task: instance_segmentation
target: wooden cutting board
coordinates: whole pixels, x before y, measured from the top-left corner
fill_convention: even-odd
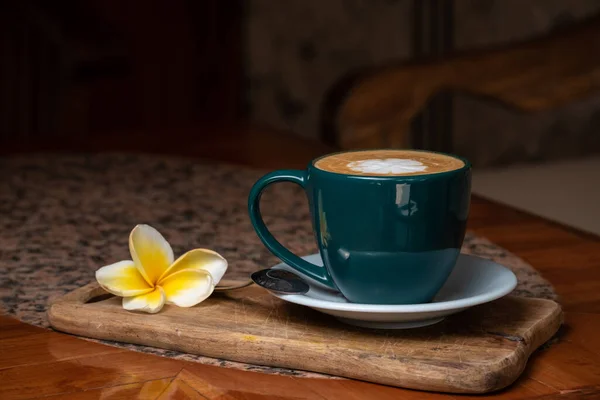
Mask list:
[[[76,290],[54,302],[48,312],[50,323],[57,330],[88,337],[145,345],[248,363],[313,371],[389,385],[424,390],[461,393],[482,393],[500,389],[512,383],[521,374],[531,353],[555,334],[562,322],[562,311],[558,304],[549,300],[508,297],[467,310],[433,326],[410,330],[374,330],[352,327],[308,308],[283,302],[256,286],[225,293],[217,293],[193,309],[167,306],[159,313],[153,315],[124,311],[118,298],[102,296],[105,292],[95,283]]]

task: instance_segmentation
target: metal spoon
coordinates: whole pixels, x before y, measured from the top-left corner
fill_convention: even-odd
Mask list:
[[[215,292],[219,292],[235,290],[243,288],[252,285],[254,282],[251,280],[244,281],[230,280],[221,280],[217,286],[214,289]]]
[[[265,269],[256,272],[251,275],[251,279],[258,285],[272,292],[280,294],[304,294],[308,292],[311,287],[297,275],[291,272],[283,270]]]
[[[214,290],[216,292],[222,292],[240,289],[251,285],[254,283],[270,291],[281,294],[304,294],[308,292],[310,288],[308,284],[302,280],[299,276],[291,272],[282,270],[265,269],[256,272],[251,275],[252,280],[245,281],[227,280],[222,280]]]

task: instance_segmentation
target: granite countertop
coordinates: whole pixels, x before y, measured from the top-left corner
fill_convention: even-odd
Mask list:
[[[212,248],[227,258],[230,264],[226,279],[245,278],[252,272],[275,264],[279,261],[264,248],[251,227],[246,210],[247,195],[252,185],[265,171],[226,165],[207,164],[197,160],[183,158],[121,154],[98,155],[35,155],[0,158],[0,310],[37,326],[48,327],[45,311],[50,300],[93,281],[95,270],[114,261],[129,258],[127,239],[131,229],[138,223],[147,223],[157,228],[171,244],[177,257],[192,248]],[[317,251],[312,235],[307,202],[300,188],[292,184],[284,183],[267,189],[262,201],[264,219],[276,237],[297,254],[309,254]],[[463,248],[464,252],[493,259],[513,270],[520,282],[514,294],[533,297],[556,298],[555,290],[532,267],[514,255],[482,238],[468,234]],[[109,343],[135,350],[204,363],[291,374],[312,375],[316,374],[242,364],[141,346]]]

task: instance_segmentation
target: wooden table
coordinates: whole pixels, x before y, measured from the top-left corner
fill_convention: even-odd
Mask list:
[[[71,336],[34,327],[5,316],[0,316],[0,398],[4,400],[41,398],[50,399],[265,399],[457,399],[471,396],[447,395],[399,389],[356,381],[332,379],[310,379],[270,375],[209,366],[159,357],[96,344]],[[496,399],[600,399],[600,264],[600,238],[574,230],[478,197],[473,197],[469,229],[518,255],[537,268],[556,288],[567,315],[558,343],[533,355],[523,376],[512,387],[489,396]],[[328,150],[319,145],[296,139],[279,136],[271,142],[266,134],[249,131],[238,143],[245,153],[237,159],[240,163],[271,168],[281,166],[302,168],[309,159]],[[215,141],[212,145],[216,152],[204,145],[198,154],[220,154],[224,142]],[[234,152],[228,151],[225,159],[235,162]]]

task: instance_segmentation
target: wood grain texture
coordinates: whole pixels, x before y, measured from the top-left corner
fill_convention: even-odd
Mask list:
[[[600,89],[600,52],[593,50],[593,43],[600,41],[600,15],[566,30],[562,30],[545,37],[532,40],[519,44],[510,44],[500,47],[456,54],[440,60],[428,60],[375,68],[361,73],[341,84],[346,89],[337,88],[329,102],[331,111],[324,111],[326,118],[334,121],[324,123],[334,128],[337,144],[344,149],[410,146],[408,133],[411,120],[439,92],[459,92],[492,99],[520,110],[530,112],[544,110],[561,105],[594,92]]]
[[[0,398],[21,399],[60,393],[76,392],[105,386],[109,384],[116,385],[131,384],[139,381],[140,374],[144,373],[146,380],[156,380],[175,375],[182,369],[175,360],[171,360],[167,363],[153,364],[144,354],[136,353],[130,354],[126,352],[79,357],[74,360],[57,361],[52,363],[52,374],[48,374],[48,364],[33,364],[15,368],[8,368],[0,371]],[[44,380],[38,380],[43,376]]]
[[[154,380],[137,383],[105,387],[76,392],[71,392],[49,396],[44,396],[43,399],[52,400],[96,400],[100,399],[121,400],[129,400],[133,399],[140,400],[153,400],[161,397],[166,392],[171,393],[170,389],[172,384],[173,378],[167,378],[165,379]],[[191,397],[182,397],[186,399]],[[175,399],[178,397],[170,397]]]
[[[308,308],[289,304],[273,297],[261,288],[249,287],[210,298],[197,307],[190,308],[166,307],[160,314],[151,315],[129,312],[122,309],[120,299],[114,298],[85,304],[89,300],[104,291],[94,282],[55,301],[48,312],[50,324],[56,329],[82,336],[140,344],[249,363],[314,371],[395,386],[434,391],[465,393],[483,393],[500,389],[512,383],[524,369],[529,355],[557,331],[562,321],[562,312],[559,305],[549,300],[510,297],[466,311],[428,328],[405,331],[389,331],[352,328]]]
[[[27,364],[35,363],[35,354],[23,352],[31,342],[25,342],[20,346],[12,347],[4,353],[16,360],[19,354],[24,354],[19,363],[23,365],[10,368],[13,376],[31,377],[21,389],[28,392],[24,395],[11,384],[6,388],[0,386],[0,398],[8,400],[18,398],[91,399],[95,398],[126,399],[134,398],[143,399],[169,398],[165,393],[175,398],[198,398],[189,388],[208,399],[374,399],[436,400],[440,399],[483,398],[479,395],[462,395],[458,397],[451,395],[402,389],[350,380],[297,378],[288,376],[271,375],[216,367],[125,351],[104,366],[92,367],[87,365],[84,374],[64,375],[63,369],[55,366],[65,363],[48,361],[45,369],[40,368],[36,376],[29,375]],[[560,336],[560,341],[550,348],[536,353],[523,374],[512,387],[490,395],[495,399],[536,399],[540,398],[559,399],[600,398],[599,375],[596,367],[589,371],[589,364],[579,362],[580,356],[595,357],[593,363],[600,366],[600,342],[597,335],[589,336],[589,332],[596,332],[600,327],[600,316],[594,314],[576,313],[567,313],[565,328]],[[27,325],[12,319],[0,316],[0,327],[12,326],[22,328],[27,337]],[[70,341],[110,349],[105,346],[87,342],[75,337],[62,335]],[[147,379],[161,369],[165,379]],[[138,381],[135,383],[123,383],[121,374]],[[81,363],[78,358],[68,360],[75,368]],[[105,379],[102,383],[90,379],[101,374]],[[44,335],[61,335],[52,332],[41,330]],[[130,371],[131,365],[136,365],[134,377]],[[173,363],[177,363],[181,370],[173,369]],[[110,367],[111,374],[106,374],[106,367]],[[81,355],[83,362],[90,357]],[[65,389],[65,382],[71,383]]]

